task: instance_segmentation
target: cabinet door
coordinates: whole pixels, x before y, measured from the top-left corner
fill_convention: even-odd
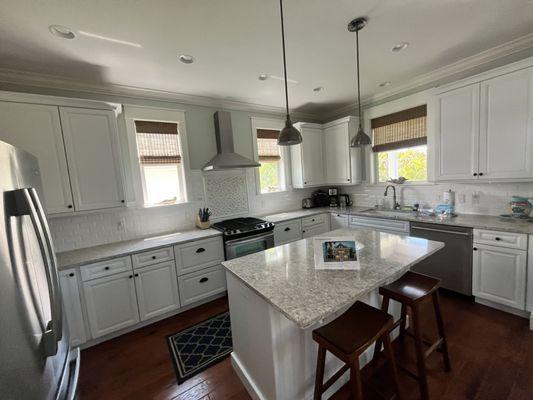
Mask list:
[[[276,246],[288,243],[302,239],[302,227],[300,219],[297,219],[289,221],[280,223],[276,223],[274,229],[274,240]]]
[[[480,163],[479,169],[482,179],[507,178],[533,178],[533,67],[528,69],[495,78],[481,83],[480,152],[479,151]]]
[[[40,172],[43,188],[44,202],[48,213],[57,213],[72,211],[72,197],[59,115],[58,108],[53,106],[5,102],[0,102],[0,140],[22,149],[32,154],[38,158]]]
[[[177,277],[174,260],[165,262],[134,270],[135,284],[138,302],[140,319],[142,321],[173,310],[180,307]]]
[[[509,249],[486,245],[474,244],[473,261],[473,292],[474,296],[491,301],[522,310],[525,309],[526,265],[526,251],[522,250]]]
[[[139,320],[139,316],[133,276],[132,271],[118,274],[85,282],[84,289],[87,311],[92,337],[97,338],[126,327],[136,324]]]
[[[331,230],[339,229],[348,227],[348,215],[338,214],[331,214]]]
[[[119,153],[117,127],[115,115],[113,111],[60,107],[61,123],[62,123],[74,201],[77,210],[88,210],[115,207],[123,205],[124,199],[122,183],[122,174]]]
[[[188,274],[179,277],[179,283],[181,302],[184,306],[196,303],[202,300],[226,291],[226,282],[224,268],[220,265],[218,265]]]
[[[87,340],[86,331],[82,309],[78,283],[79,282],[78,275],[75,269],[61,271],[59,272],[61,291],[63,302],[63,309],[65,313],[70,335],[70,342],[72,346],[78,346],[82,344]]]
[[[329,184],[350,184],[352,180],[351,171],[350,145],[349,128],[348,122],[326,128],[324,131],[324,140],[326,167],[326,182]]]
[[[435,180],[468,179],[475,179],[478,172],[479,112],[479,83],[447,92],[436,97],[436,109],[435,167]]]
[[[325,173],[323,151],[323,133],[321,129],[309,128],[304,128],[302,131],[303,139],[302,148],[303,170],[303,174],[304,186],[313,186],[320,185],[325,183]]]

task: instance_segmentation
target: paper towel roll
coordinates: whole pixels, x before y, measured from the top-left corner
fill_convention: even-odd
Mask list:
[[[453,206],[455,206],[455,192],[451,190],[450,190],[443,192],[443,203],[445,204],[449,204]]]

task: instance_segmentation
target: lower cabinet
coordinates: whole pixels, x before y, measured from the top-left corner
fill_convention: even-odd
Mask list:
[[[226,284],[225,273],[221,265],[217,265],[199,271],[180,276],[178,282],[181,302],[182,306],[192,304],[209,297],[226,291]]]
[[[63,301],[63,308],[69,329],[71,346],[79,346],[87,340],[86,330],[83,315],[80,295],[78,283],[79,283],[78,274],[75,268],[70,270],[59,271],[59,274],[61,290]]]
[[[348,215],[344,214],[331,214],[331,230],[339,229],[348,227]]]
[[[319,215],[303,218],[302,219],[302,238],[308,238],[322,234],[330,231],[330,213],[324,213]]]
[[[302,234],[301,219],[296,219],[285,222],[275,224],[274,233],[274,241],[276,246],[292,242],[298,240],[302,239]]]
[[[517,309],[525,310],[525,300],[527,257],[527,251],[480,244],[475,243],[473,254],[473,292],[474,296]]]
[[[139,316],[133,271],[129,271],[88,281],[83,283],[88,317],[92,338],[97,338],[118,330],[135,324],[139,322]]]
[[[176,270],[174,260],[169,261],[137,269],[134,270],[134,277],[140,320],[142,321],[174,310],[180,307]]]

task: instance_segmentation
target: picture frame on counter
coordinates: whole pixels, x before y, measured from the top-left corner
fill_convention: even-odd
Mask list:
[[[324,270],[360,270],[360,265],[357,252],[362,247],[353,237],[347,236],[342,237],[315,237],[313,240],[314,251],[315,269]]]

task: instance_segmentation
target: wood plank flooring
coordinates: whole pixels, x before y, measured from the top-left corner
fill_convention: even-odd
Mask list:
[[[83,351],[80,379],[80,400],[150,399],[199,400],[242,400],[250,398],[234,371],[229,358],[203,372],[181,385],[177,385],[166,342],[166,336],[202,321],[227,309],[227,299],[220,299]],[[440,354],[435,352],[428,361],[430,394],[432,400],[533,400],[533,332],[529,332],[527,320],[495,310],[443,292],[441,297],[444,317],[449,341],[452,372],[448,374],[443,372]],[[400,374],[404,398],[410,400],[419,399],[417,383],[404,373]],[[395,344],[398,350],[398,361],[412,366],[414,371],[411,340],[406,339],[404,345]],[[424,327],[428,337],[433,335],[434,319],[427,309]],[[382,386],[386,381],[380,380]]]

